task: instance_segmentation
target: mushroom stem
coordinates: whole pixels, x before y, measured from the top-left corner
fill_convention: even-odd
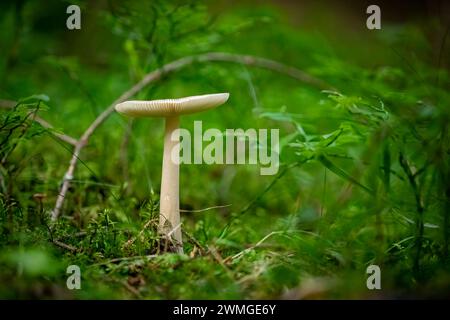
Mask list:
[[[181,226],[180,223],[179,198],[179,162],[175,163],[172,158],[172,150],[179,142],[179,136],[175,137],[172,137],[173,132],[177,129],[179,129],[179,116],[166,117],[164,141],[164,149],[162,170],[160,202],[160,218],[159,225],[160,231],[165,237],[170,237],[174,240],[176,247],[176,251],[183,254]]]

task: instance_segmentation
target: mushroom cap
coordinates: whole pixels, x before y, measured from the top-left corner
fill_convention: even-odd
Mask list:
[[[135,117],[167,117],[186,114],[190,114],[207,110],[218,106],[226,102],[229,97],[229,93],[219,93],[215,94],[211,94],[192,96],[176,99],[168,99],[144,101],[127,101],[120,103],[115,106],[116,111],[123,114]]]

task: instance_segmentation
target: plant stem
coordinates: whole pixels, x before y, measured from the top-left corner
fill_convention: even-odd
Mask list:
[[[160,206],[160,221],[159,225],[160,231],[164,236],[171,237],[175,242],[177,253],[183,253],[181,228],[180,221],[179,198],[179,162],[174,162],[175,159],[172,159],[172,151],[179,142],[179,136],[173,136],[174,131],[179,129],[179,116],[166,117],[166,123],[164,139],[164,148],[161,183]]]
[[[416,241],[415,239],[416,254],[414,260],[414,264],[413,268],[414,272],[417,276],[420,270],[420,259],[423,241],[424,227],[423,215],[424,213],[424,208],[421,197],[420,189],[415,179],[416,176],[412,173],[409,165],[407,160],[400,151],[399,158],[399,162],[407,177],[414,194],[416,202],[417,217],[416,222]]]

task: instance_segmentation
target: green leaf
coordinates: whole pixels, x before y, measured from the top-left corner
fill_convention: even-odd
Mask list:
[[[40,101],[46,102],[50,101],[50,99],[47,95],[43,94],[37,94],[35,95],[31,95],[31,96],[19,99],[19,103],[21,104]]]
[[[332,162],[324,155],[320,154],[317,158],[324,166],[337,175],[346,180],[360,187],[367,192],[371,194],[372,194],[373,191],[369,188],[363,185],[354,178],[352,177],[346,172],[342,169],[337,166]]]

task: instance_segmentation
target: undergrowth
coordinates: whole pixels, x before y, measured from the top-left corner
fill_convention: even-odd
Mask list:
[[[105,37],[111,41],[97,53],[91,42],[84,51],[65,52],[61,34],[44,35],[45,26],[30,28],[41,19],[38,13],[30,17],[21,37],[21,49],[2,56],[0,95],[11,102],[0,116],[0,298],[270,299],[447,297],[450,289],[449,258],[450,203],[449,122],[449,76],[447,70],[435,64],[427,36],[436,24],[389,26],[379,39],[361,30],[361,41],[331,50],[326,38],[295,30],[285,22],[284,15],[272,7],[229,9],[217,18],[200,4],[180,5],[157,1],[148,6],[138,2],[128,5],[112,0],[109,7],[91,8],[98,33],[88,32],[90,37]],[[211,50],[255,54],[296,66],[331,85],[327,91],[277,73],[238,64],[211,63],[192,66],[139,92],[136,99],[149,99],[215,91],[230,91],[230,105],[199,118],[213,128],[280,128],[281,167],[276,176],[259,176],[256,166],[195,165],[181,167],[181,199],[185,255],[173,254],[171,244],[157,234],[163,123],[159,121],[127,121],[115,114],[97,131],[79,158],[79,167],[64,201],[63,214],[56,222],[49,221],[73,147],[57,138],[57,134],[79,135],[114,98],[152,70],[174,59]],[[17,27],[15,18],[31,13],[34,2],[25,2],[15,9],[6,5],[0,25],[0,38],[8,45],[14,42],[4,30]],[[382,269],[382,291],[368,291],[366,268],[373,263]],[[67,266],[80,266],[82,290],[67,290]],[[365,40],[379,45],[370,62],[357,55]],[[31,35],[39,35],[43,44],[32,51],[24,50],[37,42]],[[184,118],[182,126],[191,129],[196,116]],[[41,116],[57,126],[51,129],[39,121]],[[26,74],[32,60],[37,62],[31,74]],[[87,34],[81,32],[78,37],[86,40]],[[349,56],[337,54],[344,48]],[[148,27],[149,16],[156,22]]]

